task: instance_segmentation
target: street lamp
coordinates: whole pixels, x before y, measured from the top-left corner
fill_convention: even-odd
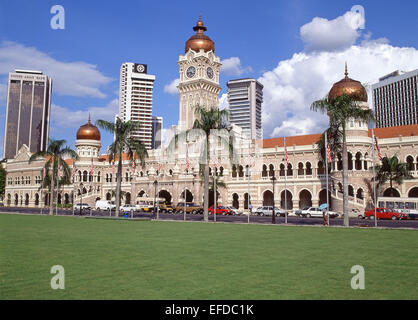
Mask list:
[[[275,203],[274,199],[275,185],[275,181],[277,180],[274,175],[274,171],[273,174],[273,175],[271,179],[272,180],[273,188],[273,198],[272,215],[272,224],[275,224]]]
[[[80,183],[80,192],[81,196],[80,203],[80,217],[82,214],[82,203],[83,187],[83,183]]]
[[[154,189],[155,187],[154,194],[154,203],[153,210],[155,216],[156,210],[156,198],[157,186],[158,182],[156,179],[153,184],[154,184]],[[158,220],[158,215],[157,218]]]

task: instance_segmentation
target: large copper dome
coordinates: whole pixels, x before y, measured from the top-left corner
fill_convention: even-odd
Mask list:
[[[331,102],[343,94],[350,96],[353,100],[358,101],[367,102],[368,98],[366,90],[360,82],[352,79],[348,77],[347,66],[346,64],[345,69],[345,78],[335,83],[334,84],[331,89],[328,96],[328,100]]]
[[[77,140],[96,140],[100,141],[101,137],[100,132],[97,127],[91,124],[90,119],[90,114],[89,116],[88,123],[84,125],[81,126],[77,132],[76,137]]]
[[[189,38],[186,43],[185,48],[185,50],[186,54],[188,50],[191,49],[197,52],[199,52],[201,48],[202,49],[206,52],[210,51],[211,49],[214,53],[215,52],[214,43],[208,36],[204,35],[204,31],[208,30],[207,29],[204,25],[201,19],[201,17],[199,17],[199,19],[195,27],[193,27],[193,30],[196,31],[196,34]]]

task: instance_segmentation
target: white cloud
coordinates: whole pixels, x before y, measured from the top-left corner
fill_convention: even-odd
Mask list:
[[[219,100],[219,110],[222,110],[228,108],[229,106],[228,104],[227,93],[226,93],[222,94],[222,95]]]
[[[300,34],[302,39],[305,44],[305,49],[308,51],[336,51],[346,49],[355,43],[360,34],[358,30],[365,22],[364,16],[357,12],[350,11],[333,20],[328,20],[320,17],[316,17],[310,22],[304,25],[300,29]]]
[[[311,103],[326,96],[333,84],[344,77],[344,62],[348,62],[349,77],[357,80],[363,83],[372,84],[377,82],[379,77],[399,69],[409,71],[418,68],[418,50],[414,48],[392,46],[381,39],[376,40],[364,41],[359,45],[354,45],[342,51],[307,53],[308,52],[297,53],[287,60],[280,61],[274,70],[266,72],[258,79],[264,86],[263,119],[263,126],[265,137],[273,137],[289,135],[296,135],[322,132],[328,124],[328,118],[324,115],[310,111]],[[371,95],[369,92],[369,105],[372,109]]]
[[[172,95],[178,95],[178,91],[177,86],[179,83],[180,79],[178,78],[176,79],[175,79],[170,83],[164,86],[164,92],[168,93]]]
[[[67,108],[55,105],[51,105],[52,120],[54,124],[54,127],[63,128],[74,128],[78,129],[78,127],[86,123],[88,119],[89,113],[91,114],[91,119],[93,123],[99,119],[110,121],[114,122],[114,118],[118,111],[118,99],[114,99],[108,103],[105,107],[91,107],[86,110],[71,110]]]
[[[39,70],[52,78],[54,93],[73,96],[103,98],[107,96],[101,91],[101,87],[112,81],[112,79],[102,74],[95,65],[80,61],[76,62],[62,62],[55,59],[49,55],[40,51],[33,47],[28,47],[15,42],[5,41],[0,44],[0,75],[6,75],[16,69],[22,69]]]
[[[221,68],[221,72],[226,73],[224,74],[235,76],[239,76],[243,74],[243,73],[252,72],[252,68],[250,66],[243,68],[239,57],[230,57],[232,58],[228,58],[221,61],[222,64]]]
[[[0,83],[0,107],[2,107],[6,105],[7,95],[7,85],[5,84]],[[6,81],[7,83],[7,80]]]
[[[162,145],[167,146],[168,146],[175,134],[176,129],[175,126],[171,126],[170,128],[166,129],[163,128],[162,131]]]

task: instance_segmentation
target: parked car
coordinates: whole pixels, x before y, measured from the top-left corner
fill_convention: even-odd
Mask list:
[[[167,213],[165,212],[172,213],[173,213],[175,209],[174,208],[172,205],[169,205],[161,203],[160,205],[159,203],[159,210],[163,213]]]
[[[404,213],[396,212],[390,209],[382,208],[376,208],[376,215],[377,219],[389,219],[396,220],[407,219],[408,215]],[[375,218],[375,210],[374,208],[364,213],[365,217],[372,220]]]
[[[137,210],[136,206],[129,204],[124,204],[126,205],[121,205],[120,207],[120,211],[124,213],[133,213],[137,211]]]
[[[231,215],[233,214],[232,210],[229,209],[223,206],[217,206],[216,210],[216,214],[219,215]],[[215,210],[213,205],[209,207],[209,214],[214,214],[214,212]]]
[[[365,213],[356,208],[354,208],[352,209],[348,212],[349,218],[354,218],[363,219],[365,218],[364,214]]]
[[[203,213],[203,207],[191,202],[186,202],[186,206],[184,202],[179,202],[176,207],[175,210],[176,212],[181,214],[185,212],[183,211],[186,210],[186,213],[190,213],[194,214]]]
[[[77,203],[76,205],[75,203],[74,210],[76,211],[80,211],[81,208],[81,211],[88,210],[92,209],[91,208],[87,203]]]
[[[272,211],[273,207],[271,206],[264,206],[262,207],[258,207],[255,212],[255,214],[262,216],[272,216]],[[281,210],[276,207],[274,208],[276,216],[285,216],[285,211],[283,210]]]
[[[231,209],[232,214],[235,215],[241,215],[242,213],[242,211],[240,211],[237,209],[231,206],[226,206],[225,208],[229,209],[230,211]]]
[[[115,205],[114,201],[106,200],[98,200],[95,205],[95,209],[99,211],[103,210],[107,210],[107,211],[111,210],[115,210],[116,209],[116,205]]]
[[[313,217],[323,217],[323,211],[320,209],[316,207],[305,207],[301,210],[297,210],[296,213],[297,215],[301,217],[306,217],[308,218]],[[330,211],[328,211],[330,218],[338,216],[338,214],[334,212]]]

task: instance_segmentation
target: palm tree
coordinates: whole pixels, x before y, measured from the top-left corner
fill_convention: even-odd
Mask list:
[[[188,136],[189,133],[196,129],[203,133],[204,137],[204,144],[201,155],[200,172],[204,177],[204,221],[208,223],[209,185],[209,173],[210,149],[210,135],[213,130],[226,130],[229,134],[228,139],[227,139],[221,135],[218,139],[222,140],[223,144],[228,146],[229,158],[232,159],[234,150],[234,137],[228,122],[229,113],[227,109],[221,110],[215,107],[207,109],[198,105],[195,108],[196,121],[195,119],[192,129],[176,134],[169,144],[176,147],[180,136]]]
[[[349,226],[348,207],[348,160],[346,134],[346,127],[349,120],[362,121],[364,122],[375,121],[373,110],[362,108],[357,100],[353,100],[350,96],[343,94],[332,100],[327,97],[321,100],[313,102],[311,106],[311,110],[320,112],[328,115],[330,127],[333,132],[338,131],[341,133],[342,143],[342,151],[343,173],[342,181],[343,185],[343,200],[344,222],[344,226]]]
[[[57,178],[58,174],[58,165],[62,166],[63,170],[63,175],[59,181],[60,184],[68,184],[70,180],[71,171],[67,164],[63,159],[66,158],[78,159],[78,155],[74,150],[67,146],[63,147],[67,140],[59,140],[49,139],[48,146],[46,151],[40,151],[35,153],[30,157],[29,162],[30,163],[40,158],[45,158],[45,171],[47,175],[45,180],[46,184],[49,188],[50,196],[50,206],[49,215],[53,215],[54,191],[55,185],[58,180]]]
[[[386,156],[382,158],[382,164],[376,166],[377,174],[373,179],[378,182],[379,185],[382,185],[389,180],[391,197],[393,197],[393,182],[399,185],[403,184],[404,179],[413,179],[413,176],[411,174],[407,163],[400,163],[398,157],[395,155],[390,158]]]
[[[114,136],[114,142],[108,147],[109,163],[110,163],[114,160],[118,159],[118,168],[116,178],[117,183],[116,190],[116,205],[115,216],[118,217],[120,209],[122,170],[122,154],[126,152],[128,160],[132,159],[134,161],[135,154],[138,155],[141,166],[145,166],[145,159],[148,155],[145,145],[142,142],[131,137],[134,132],[138,131],[140,126],[138,121],[131,121],[131,120],[124,122],[118,116],[114,123],[103,120],[97,120],[95,125],[113,134]]]

